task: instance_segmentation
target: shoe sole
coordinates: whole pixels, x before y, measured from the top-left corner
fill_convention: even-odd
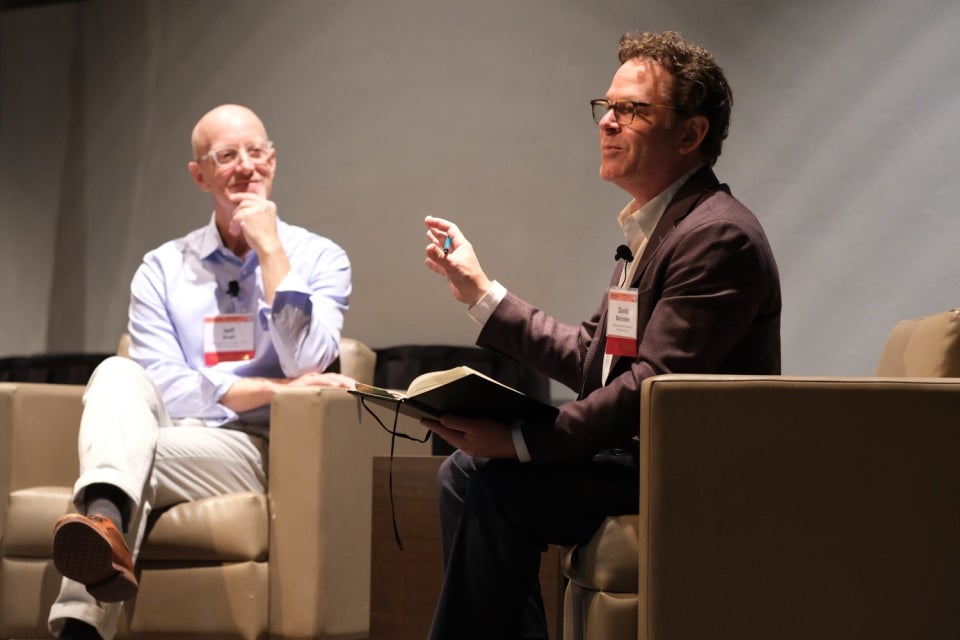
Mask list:
[[[53,558],[55,567],[61,575],[84,585],[92,596],[103,602],[117,602],[127,600],[136,595],[138,586],[135,576],[125,568],[113,562],[113,553],[109,542],[95,529],[82,521],[66,522],[57,530],[54,540]]]

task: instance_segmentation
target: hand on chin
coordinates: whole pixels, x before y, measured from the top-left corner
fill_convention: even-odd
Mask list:
[[[229,195],[248,193],[262,197],[266,197],[264,190],[263,183],[259,181],[248,181],[244,182],[238,182],[229,186]],[[240,202],[236,198],[230,198],[235,202]]]

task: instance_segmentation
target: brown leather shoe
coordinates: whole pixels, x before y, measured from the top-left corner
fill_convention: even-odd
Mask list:
[[[53,559],[56,568],[62,575],[85,585],[89,593],[102,602],[117,602],[127,600],[136,595],[138,588],[130,552],[121,534],[110,519],[97,515],[66,514],[57,521],[54,531]]]

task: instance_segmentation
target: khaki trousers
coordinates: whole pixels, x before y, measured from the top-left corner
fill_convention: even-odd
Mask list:
[[[240,491],[266,492],[267,443],[264,439],[234,429],[202,426],[196,421],[171,421],[156,388],[144,369],[128,358],[111,357],[104,361],[93,373],[86,389],[78,442],[80,476],[74,487],[74,505],[82,512],[86,487],[98,483],[111,484],[123,490],[130,500],[130,516],[124,536],[136,562],[150,512],[185,501]],[[64,578],[58,598],[51,609],[48,623],[52,633],[58,634],[67,618],[79,619],[95,627],[105,640],[110,640],[115,634],[122,603],[99,603],[78,583]]]

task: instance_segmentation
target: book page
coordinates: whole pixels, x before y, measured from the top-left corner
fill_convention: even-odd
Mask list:
[[[501,383],[467,366],[459,366],[448,370],[429,372],[416,377],[410,384],[407,390],[407,397],[414,396],[431,390],[449,383],[455,380],[471,375],[475,375],[490,381],[501,386],[507,387]]]
[[[369,394],[399,400],[404,398],[404,395],[390,390],[377,387],[363,383],[357,382],[355,388],[357,391]]]

